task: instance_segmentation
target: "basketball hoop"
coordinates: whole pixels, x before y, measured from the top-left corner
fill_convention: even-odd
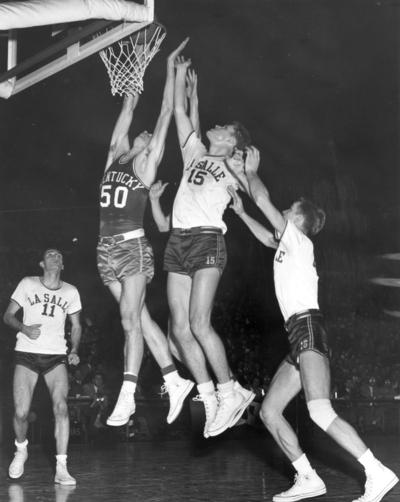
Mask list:
[[[135,95],[140,94],[143,90],[143,79],[146,68],[159,50],[160,46],[166,35],[166,31],[165,27],[157,23],[152,23],[141,30],[118,42],[100,51],[100,56],[106,68],[110,81],[112,95],[119,94],[120,96],[132,94]]]

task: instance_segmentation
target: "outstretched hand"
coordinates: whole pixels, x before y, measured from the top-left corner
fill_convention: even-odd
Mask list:
[[[245,169],[244,152],[237,148],[231,158],[227,159],[226,158],[226,162],[239,183],[241,190],[245,191],[245,192],[249,193],[248,179],[246,178]]]
[[[197,94],[197,75],[194,69],[189,69],[187,73],[186,80],[186,94],[188,99],[196,98]]]
[[[244,166],[243,151],[238,149],[237,148],[232,156],[232,157],[226,159],[226,161],[229,166],[234,173],[238,175],[244,173]]]
[[[246,154],[245,169],[246,174],[250,174],[250,173],[254,174],[257,173],[260,161],[260,155],[259,151],[256,147],[252,146],[246,148],[247,156]]]
[[[230,186],[226,187],[229,194],[232,198],[232,202],[229,207],[234,210],[236,214],[241,215],[244,213],[244,209],[242,200],[241,198],[234,187],[230,185]]]
[[[149,193],[149,196],[150,200],[155,200],[159,199],[165,190],[165,189],[168,184],[168,182],[163,183],[160,179],[151,186]]]
[[[174,51],[170,53],[167,59],[168,66],[171,70],[175,67],[176,63],[176,61],[178,57],[182,51],[186,46],[189,40],[189,36],[183,40],[183,41]]]
[[[175,58],[175,67],[178,71],[181,68],[185,69],[183,70],[186,71],[190,67],[191,63],[191,59],[185,59],[185,57],[181,55],[180,55]]]

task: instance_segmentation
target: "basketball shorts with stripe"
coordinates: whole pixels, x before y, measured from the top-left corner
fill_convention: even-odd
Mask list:
[[[164,271],[188,275],[192,278],[196,271],[207,268],[218,268],[222,274],[227,262],[227,254],[224,236],[220,233],[185,233],[172,231],[169,238],[164,255]]]
[[[135,275],[139,273],[145,274],[148,283],[151,281],[154,275],[154,259],[153,250],[149,242],[146,237],[140,237],[121,242],[116,244],[108,245],[99,243],[97,247],[97,264],[100,276],[104,284],[107,285],[115,281],[122,281],[127,277]]]
[[[292,316],[285,325],[288,334],[290,346],[290,351],[286,359],[290,363],[299,368],[299,357],[302,352],[309,351],[314,351],[328,358],[330,357],[330,350],[328,342],[328,335],[324,326],[322,314],[318,311],[306,315]]]

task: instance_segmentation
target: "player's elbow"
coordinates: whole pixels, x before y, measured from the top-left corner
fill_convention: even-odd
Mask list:
[[[5,312],[3,316],[3,321],[6,325],[10,326],[10,317],[13,317],[9,314],[11,313]]]
[[[176,103],[175,101],[174,108],[174,113],[176,117],[185,116],[186,116],[186,111],[184,106],[183,103]]]
[[[162,117],[166,117],[169,118],[172,114],[174,111],[174,107],[173,103],[169,102],[164,102],[162,105],[161,113]]]
[[[252,197],[256,205],[261,209],[265,206],[265,196],[262,194],[258,192],[254,194],[252,194]]]

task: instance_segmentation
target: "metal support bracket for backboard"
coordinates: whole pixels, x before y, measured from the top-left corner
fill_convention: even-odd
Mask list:
[[[20,92],[58,72],[82,60],[127,36],[149,25],[151,21],[141,22],[122,22],[86,42],[81,41],[86,36],[93,35],[113,23],[109,21],[98,21],[91,24],[76,33],[53,45],[19,64],[15,66],[17,45],[16,38],[9,39],[8,56],[8,71],[0,75],[0,97],[7,98]],[[17,78],[21,73],[62,51],[64,54],[36,70],[21,77]]]

